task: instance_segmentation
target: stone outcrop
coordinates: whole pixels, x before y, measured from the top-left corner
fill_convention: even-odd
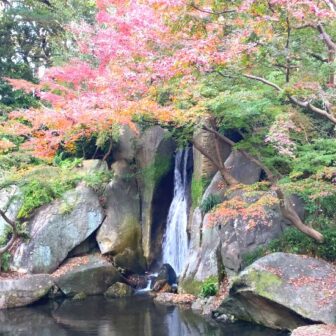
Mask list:
[[[156,259],[161,251],[161,245],[165,223],[171,201],[173,197],[173,182],[174,184],[173,167],[174,163],[173,156],[176,147],[175,143],[169,135],[169,133],[159,126],[155,126],[148,129],[141,135],[137,145],[136,160],[139,174],[137,175],[141,198],[142,244],[144,255],[149,265]]]
[[[38,275],[25,275],[24,277],[12,279],[11,278],[5,279],[0,279],[0,309],[9,308],[19,307],[28,305],[44,297],[52,287],[54,283],[52,277],[43,273]]]
[[[292,330],[300,326],[314,322],[319,323],[336,324],[336,267],[324,261],[304,256],[284,253],[274,253],[260,259],[240,273],[231,285],[229,297],[223,301],[218,311],[223,314],[232,315],[237,318],[264,325],[276,329]]]
[[[75,296],[76,294],[83,293],[87,295],[92,295],[103,294],[113,284],[119,281],[121,277],[119,273],[114,266],[99,255],[71,258],[54,273],[53,272],[54,281],[63,294],[67,296]]]
[[[62,198],[38,209],[29,222],[28,226],[30,239],[26,242],[22,242],[15,250],[13,258],[12,268],[21,272],[38,273],[51,273],[56,269],[67,256],[71,250],[82,242],[94,232],[101,224],[104,218],[104,212],[99,202],[97,194],[91,189],[83,185],[79,185],[76,189],[66,192]]]
[[[230,155],[225,162],[225,165],[229,170],[232,176],[236,178],[240,182],[244,184],[252,184],[258,182],[260,178],[261,174],[261,169],[258,165],[247,158],[241,153],[234,150]]]
[[[219,273],[219,256],[221,244],[219,232],[217,228],[208,224],[209,218],[207,214],[203,220],[199,209],[198,208],[194,211],[193,222],[193,226],[191,234],[191,243],[185,270],[184,270],[181,283],[188,279],[192,279],[195,281],[203,281],[210,277],[217,277]]]
[[[110,253],[115,258],[115,264],[119,267],[131,270],[139,273],[145,270],[145,261],[143,255],[141,241],[140,206],[140,198],[135,177],[126,161],[119,161],[111,165],[116,177],[110,182],[107,187],[104,196],[106,200],[105,209],[106,217],[97,234],[97,241],[102,254]]]

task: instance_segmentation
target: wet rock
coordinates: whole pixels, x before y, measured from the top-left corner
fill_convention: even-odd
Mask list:
[[[196,297],[192,295],[188,294],[182,294],[164,293],[158,293],[155,298],[154,301],[158,303],[172,304],[185,305],[191,305],[196,299]]]
[[[168,264],[163,264],[159,272],[154,284],[153,289],[155,291],[159,291],[163,289],[166,285],[169,285],[170,287],[177,282],[177,277],[175,272],[173,268]],[[166,289],[167,291],[167,286]]]
[[[19,272],[38,273],[50,273],[54,271],[67,256],[70,251],[82,242],[100,226],[104,217],[104,212],[99,202],[97,194],[91,189],[83,185],[79,185],[76,189],[69,191],[63,195],[62,200],[57,200],[48,205],[44,206],[37,210],[35,214],[30,221],[28,226],[30,238],[28,242],[22,242],[15,250],[11,267]]]
[[[107,261],[102,256],[91,255],[90,256],[71,258],[56,271],[53,275],[56,284],[66,296],[73,296],[79,293],[84,293],[87,295],[93,295],[102,294],[113,284],[120,280],[121,276],[114,266]]]
[[[4,279],[0,279],[0,309],[9,308],[19,307],[28,305],[46,296],[50,289],[54,284],[52,277],[43,273],[38,275],[26,275],[22,278]]]
[[[222,314],[233,315],[237,318],[260,324],[276,329],[287,329],[292,330],[300,326],[314,322],[336,324],[336,267],[322,260],[286,253],[274,253],[258,260],[239,274],[232,284],[229,297],[225,299],[218,310]]]
[[[134,292],[133,288],[124,283],[118,282],[108,288],[104,295],[109,298],[119,298],[132,296],[134,293]]]
[[[85,300],[87,297],[86,293],[82,292],[79,293],[73,296],[72,300],[77,301]]]

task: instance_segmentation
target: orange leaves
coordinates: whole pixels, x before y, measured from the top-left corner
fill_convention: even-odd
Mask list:
[[[213,212],[209,214],[211,224],[218,224],[225,225],[227,221],[234,219],[240,219],[246,222],[246,230],[250,230],[254,228],[259,221],[266,221],[267,217],[266,207],[277,203],[278,201],[276,197],[269,194],[266,194],[254,201],[247,199],[246,194],[243,196],[236,196],[226,201],[225,201],[215,208]]]

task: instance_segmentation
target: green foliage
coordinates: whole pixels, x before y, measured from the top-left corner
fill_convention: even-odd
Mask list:
[[[222,201],[220,196],[218,195],[210,195],[201,203],[200,208],[204,214],[208,213],[209,212]]]
[[[34,167],[30,167],[28,170],[18,171],[8,177],[1,182],[0,187],[5,187],[14,184],[18,185],[20,192],[20,197],[23,201],[17,217],[20,219],[29,217],[35,209],[43,205],[51,202],[55,199],[61,198],[65,192],[74,188],[79,182],[83,181],[90,187],[98,191],[104,184],[109,182],[114,175],[109,171],[101,171],[99,170],[86,172],[78,167],[82,161],[78,159],[68,159],[62,160],[56,157],[55,162],[56,166],[50,166],[42,165]],[[65,212],[70,210],[65,208]]]
[[[280,238],[270,242],[268,246],[257,249],[254,251],[243,256],[244,263],[245,267],[251,264],[258,259],[270,253],[279,252],[283,252],[307,255],[324,259],[330,262],[336,262],[336,229],[325,229],[321,231],[325,239],[324,243],[317,243],[316,241],[294,228],[288,228]]]
[[[2,271],[7,272],[9,271],[11,255],[10,253],[6,251],[0,256],[1,260],[0,266],[1,264],[0,272]]]
[[[200,295],[201,297],[205,298],[210,296],[214,296],[217,294],[218,290],[218,281],[216,277],[209,277],[209,278],[203,281],[201,286]]]
[[[167,174],[171,168],[172,164],[171,160],[169,157],[157,156],[154,161],[149,165],[138,172],[142,177],[145,183],[152,184],[156,185],[155,184],[159,182],[161,178]]]
[[[192,178],[191,187],[191,193],[192,203],[192,207],[195,208],[199,205],[203,194],[207,186],[210,182],[209,180],[203,177],[200,179],[195,179],[194,175]]]
[[[304,144],[298,148],[298,154],[296,158],[293,163],[293,169],[291,175],[297,178],[303,176],[314,174],[318,172],[325,167],[336,166],[336,139],[321,139],[315,139],[312,143]]]

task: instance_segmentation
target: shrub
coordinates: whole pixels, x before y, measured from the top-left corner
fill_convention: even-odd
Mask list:
[[[192,207],[195,208],[199,205],[203,194],[207,186],[209,185],[210,181],[203,177],[200,179],[195,179],[194,175],[192,178],[191,187],[191,188]]]
[[[213,277],[210,277],[204,281],[201,286],[200,295],[201,297],[205,298],[210,296],[214,296],[217,294],[218,290],[218,282],[217,278]]]
[[[302,254],[320,258],[330,262],[336,262],[336,229],[325,229],[320,231],[324,236],[325,240],[322,244],[317,242],[311,238],[294,228],[291,228],[286,230],[282,237],[271,241],[268,246],[257,249],[243,256],[244,266],[248,266],[258,259],[270,253],[279,252],[284,252],[298,254]]]
[[[0,273],[1,271],[8,272],[9,270],[11,254],[9,252],[5,252],[0,256],[1,260],[0,266]]]
[[[221,203],[221,197],[218,195],[210,195],[201,203],[200,208],[201,209],[203,213],[207,213],[213,209],[214,207],[220,203]]]

